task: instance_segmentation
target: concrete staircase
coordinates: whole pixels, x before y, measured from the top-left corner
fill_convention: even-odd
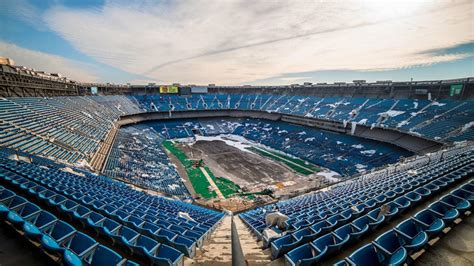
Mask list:
[[[197,250],[196,255],[193,259],[186,258],[184,262],[184,266],[191,265],[212,265],[223,266],[232,265],[231,238],[231,216],[225,216],[224,218],[208,239],[206,240],[204,244],[201,248]]]
[[[273,265],[275,266],[280,265],[284,265],[284,260],[282,259],[271,261],[270,249],[262,250],[262,241],[259,241],[243,222],[240,217],[234,215],[234,220],[239,237],[240,243],[242,247],[243,252],[248,265]]]

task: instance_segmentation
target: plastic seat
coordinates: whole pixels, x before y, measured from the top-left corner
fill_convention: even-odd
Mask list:
[[[399,211],[398,206],[396,203],[392,202],[388,202],[388,203],[380,207],[373,210],[369,213],[372,218],[376,218],[383,214],[381,214],[381,211],[383,206],[386,206],[387,210],[383,215],[387,221],[389,221],[395,217],[398,213]]]
[[[414,203],[418,202],[422,199],[421,195],[416,193],[412,191],[410,192],[405,194],[404,196],[410,200],[410,201]]]
[[[410,207],[412,202],[407,198],[403,196],[397,198],[393,201],[398,205],[398,209],[400,210],[400,214],[401,213],[405,211]]]
[[[286,264],[291,265],[296,265],[300,266],[313,265],[317,263],[325,254],[325,250],[322,251],[315,247],[313,243],[307,243],[303,245],[294,249],[286,254],[285,253],[285,258]]]
[[[319,234],[323,233],[323,228],[325,227],[326,223],[323,221],[319,221],[309,227],[313,230],[313,231],[315,234]]]
[[[352,216],[353,218],[357,218],[364,213],[366,209],[365,208],[365,204],[357,204],[359,205],[355,205],[351,206],[352,214]]]
[[[13,191],[6,189],[2,189],[0,192],[0,203],[4,204],[4,202],[5,202],[9,199],[15,196],[16,195]]]
[[[57,207],[61,205],[61,204],[67,200],[67,198],[61,195],[57,194],[48,199],[48,203],[50,206]]]
[[[153,239],[143,235],[138,235],[138,237],[134,238],[130,241],[127,240],[125,243],[130,247],[134,254],[138,254],[142,256],[144,256],[148,253],[154,251],[154,249],[158,248],[158,242],[154,240]]]
[[[37,197],[42,200],[48,200],[54,196],[57,195],[56,193],[50,190],[45,190],[37,194]]]
[[[393,265],[401,265],[401,263],[396,264],[399,261],[394,260],[392,261],[386,258],[387,255],[382,251],[372,244],[367,244],[357,250],[349,256],[346,260],[351,265],[362,265],[367,266],[384,265],[388,264]]]
[[[324,235],[318,238],[312,242],[315,247],[319,250],[323,251],[328,255],[333,254],[333,252],[339,251],[346,244],[349,239],[347,237],[343,239],[338,237],[337,235],[331,232],[329,233]]]
[[[348,242],[350,242],[354,240],[359,240],[362,234],[359,230],[359,229],[354,226],[350,223],[340,227],[334,231],[334,235],[335,234],[340,238]]]
[[[10,211],[11,210],[17,209],[24,205],[28,203],[28,201],[24,198],[20,196],[16,195],[13,195],[15,196],[5,198],[1,203],[0,208],[0,213],[1,217],[6,218],[6,217]]]
[[[466,190],[465,190],[461,187],[451,192],[451,194],[464,199],[468,200],[471,204],[471,207],[474,202],[474,193],[470,192]]]
[[[431,195],[431,191],[426,188],[422,187],[420,187],[414,190],[414,192],[418,194],[423,198],[429,197]]]
[[[342,261],[339,261],[333,264],[333,266],[349,266],[351,265],[348,261],[344,260],[340,260]]]
[[[393,230],[389,230],[375,239],[373,244],[385,253],[389,257],[390,264],[394,264],[398,265],[403,264],[406,260],[408,256],[407,250],[404,247],[405,242],[403,238],[399,236],[397,232]]]
[[[183,260],[183,254],[177,250],[169,246],[163,244],[159,244],[157,248],[147,254],[147,255],[150,260],[152,265],[181,265]]]
[[[418,223],[423,226],[425,231],[428,235],[430,237],[435,236],[441,232],[445,227],[445,223],[444,222],[437,214],[432,211],[428,209],[419,212],[414,216],[414,220]]]
[[[270,245],[272,258],[275,259],[291,250],[299,245],[300,243],[301,238],[296,238],[293,234],[289,234],[279,238],[273,241]],[[294,233],[297,233],[304,230],[308,231],[309,229],[305,228],[297,231]]]
[[[62,253],[65,248],[61,247],[62,243],[67,241],[70,238],[74,236],[77,231],[70,225],[60,220],[59,220],[48,228],[48,226],[42,230],[44,234],[41,239],[41,245],[47,250],[53,253]]]
[[[41,230],[53,224],[58,220],[55,216],[50,213],[46,211],[42,210],[38,215],[32,216],[29,217],[25,219],[25,221],[23,225],[23,230],[28,238],[36,240],[38,240],[42,237],[43,233]]]
[[[66,248],[73,252],[80,258],[81,258],[85,257],[94,252],[94,250],[99,244],[99,243],[87,235],[80,232],[77,232],[65,245]],[[63,258],[65,263],[69,265],[77,265],[77,262],[75,260],[71,260],[71,258],[75,258],[72,256],[66,256]]]
[[[474,193],[474,185],[471,181],[471,183],[465,184],[461,187],[463,189],[472,193]]]
[[[11,209],[7,216],[7,220],[15,226],[17,227],[22,226],[25,221],[24,219],[26,219],[29,217],[40,213],[41,209],[36,205],[29,202],[26,203]]]
[[[61,211],[72,215],[72,214],[74,211],[79,205],[74,201],[70,200],[65,200],[67,201],[62,202],[60,206]]]
[[[385,215],[381,215],[380,211],[380,207],[377,207],[379,208],[373,210],[367,214],[365,215],[368,216],[373,221],[369,222],[369,227],[370,225],[371,230],[375,230],[377,228],[385,221],[386,217]]]
[[[352,210],[350,209],[346,209],[348,210],[342,211],[340,214],[339,212],[338,223],[340,223],[344,224],[352,218]]]
[[[140,234],[126,226],[121,226],[117,231],[117,235],[112,235],[112,236],[116,242],[121,241],[119,242],[123,244],[129,249],[130,253],[133,253],[133,249],[130,247],[130,243],[133,243],[135,239],[139,237],[141,235]]]
[[[322,232],[326,232],[332,230],[332,228],[336,227],[336,226],[338,223],[339,215],[334,215],[330,217],[329,217],[323,221],[327,224],[321,228],[322,230]]]
[[[358,229],[360,233],[358,234],[363,234],[369,231],[370,227],[370,223],[374,222],[373,221],[369,216],[365,215],[363,215],[352,222],[353,226],[357,228]]]
[[[84,226],[84,224],[87,220],[88,217],[91,212],[91,210],[86,207],[80,205],[74,210],[73,214],[73,218],[74,217],[77,219],[81,220]]]
[[[454,222],[455,219],[458,218],[460,214],[458,210],[453,206],[447,204],[441,201],[437,201],[429,205],[429,209],[439,217],[443,219],[447,224]]]
[[[102,215],[98,213],[94,212],[91,212],[87,217],[87,224],[97,232],[100,230],[101,224],[101,223],[107,218]]]
[[[93,254],[86,262],[90,265],[98,265],[102,266],[115,265],[119,265],[123,258],[117,253],[114,251],[102,245],[99,245],[95,250]]]
[[[374,208],[377,204],[377,201],[374,199],[370,199],[365,202],[366,208],[370,209]]]
[[[421,225],[411,218],[410,218],[397,225],[395,229],[399,234],[406,242],[404,246],[410,253],[415,252],[421,249],[429,241],[428,236]]]
[[[442,202],[455,207],[458,210],[462,212],[463,212],[470,209],[471,207],[471,205],[468,200],[461,198],[451,194],[449,194],[441,198],[441,200]]]
[[[424,184],[423,188],[428,189],[432,194],[438,192],[440,189],[440,187],[432,183],[429,183],[425,185]]]

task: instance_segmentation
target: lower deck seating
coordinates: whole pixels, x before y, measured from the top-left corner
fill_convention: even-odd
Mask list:
[[[78,171],[79,175],[74,174],[49,166],[0,158],[0,182],[12,192],[20,193],[31,201],[54,214],[61,219],[68,221],[79,229],[75,231],[83,231],[95,241],[99,239],[109,247],[135,259],[141,263],[145,261],[150,264],[167,265],[182,265],[183,256],[193,257],[197,248],[212,231],[223,216],[223,214],[176,200],[172,200],[161,197],[152,196],[134,190],[124,184],[102,176],[95,176],[83,171]],[[21,209],[19,215],[26,215],[37,209],[27,204],[27,208]],[[190,218],[182,218],[179,212],[186,213]]]
[[[403,221],[391,229],[383,233],[372,242],[358,249],[344,260],[337,263],[337,265],[375,265],[380,264],[401,265],[412,261],[410,255],[422,249],[429,248],[428,241],[444,233],[445,228],[452,228],[458,224],[454,221],[459,218],[461,219],[466,215],[472,213],[472,205],[474,202],[474,180],[458,187],[450,192],[445,194],[442,198],[433,203],[413,216]]]
[[[89,236],[75,229],[74,227],[34,204],[23,197],[17,195],[12,191],[0,185],[0,217],[3,224],[10,226],[16,230],[23,237],[34,243],[45,252],[49,254],[54,258],[59,258],[60,262],[66,265],[128,265],[130,266],[139,264],[124,258],[116,252],[109,248],[99,243]]]
[[[429,199],[449,186],[472,176],[474,172],[474,158],[470,152],[460,155],[456,155],[448,159],[417,168],[415,172],[403,172],[383,179],[367,180],[356,180],[347,185],[342,185],[326,192],[320,192],[277,203],[273,206],[269,206],[247,212],[240,215],[246,223],[271,249],[272,257],[276,258],[285,255],[287,262],[294,265],[314,263],[336,253],[348,244],[356,242],[365,235],[376,230],[382,225],[397,217],[421,202]],[[266,228],[264,216],[276,206],[280,212],[289,216],[289,220],[285,222],[285,235],[280,237],[267,239],[260,234]],[[455,198],[450,196],[443,200],[452,200],[452,204],[458,204]],[[444,211],[443,206],[436,206],[440,213]]]

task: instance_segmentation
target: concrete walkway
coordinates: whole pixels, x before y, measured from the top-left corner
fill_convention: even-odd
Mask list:
[[[193,265],[197,265],[201,266],[207,265],[228,266],[232,265],[231,237],[231,216],[226,216],[211,235],[210,237],[200,250],[198,249],[196,256],[192,259],[186,258],[184,262],[184,266]]]
[[[270,255],[270,249],[262,250],[262,242],[257,239],[254,235],[243,222],[240,217],[234,215],[234,220],[239,237],[240,242],[245,258],[249,265],[284,265],[283,260],[271,261]]]

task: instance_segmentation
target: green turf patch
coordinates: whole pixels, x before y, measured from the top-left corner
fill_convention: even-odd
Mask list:
[[[183,152],[174,145],[172,141],[166,140],[162,144],[165,148],[175,156],[176,156],[181,163],[185,168],[186,172],[196,193],[200,194],[202,197],[208,199],[218,197],[215,191],[210,192],[208,188],[210,184],[207,179],[199,168],[194,168],[193,161],[189,160],[184,152]]]
[[[194,168],[194,162],[188,158],[184,152],[175,146],[173,142],[168,140],[166,140],[161,143],[167,150],[177,157],[181,164],[184,166],[188,176],[196,193],[200,194],[204,198],[208,199],[217,197],[217,193],[213,191],[210,193],[208,188],[210,185],[207,179],[199,168]],[[268,193],[264,191],[255,193],[243,193],[239,192],[241,189],[239,185],[224,177],[216,177],[208,167],[204,166],[205,171],[206,171],[216,184],[216,185],[226,199],[227,198],[236,195],[246,197],[249,199],[254,199],[256,195],[263,195]]]
[[[297,158],[291,157],[287,155],[273,151],[268,150],[258,147],[251,147],[246,149],[248,149],[261,155],[269,158],[283,163],[295,171],[302,174],[307,175],[320,171],[320,168],[301,159]]]

